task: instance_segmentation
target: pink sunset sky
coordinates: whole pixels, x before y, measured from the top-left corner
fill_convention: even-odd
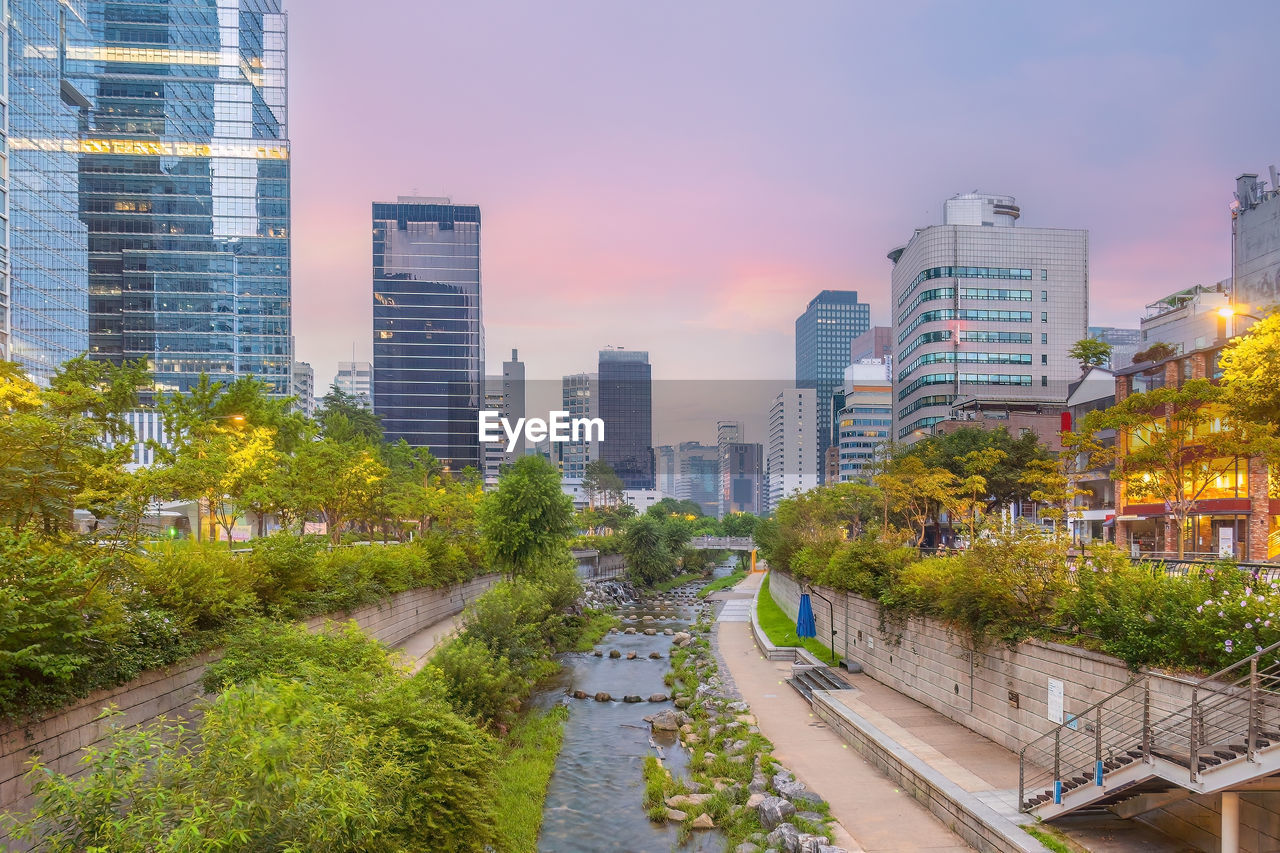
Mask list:
[[[294,324],[299,359],[311,362],[325,388],[339,360],[370,357],[370,203],[403,195],[443,195],[482,206],[483,297],[489,373],[517,347],[532,379],[595,368],[595,352],[607,344],[649,350],[655,378],[787,378],[794,374],[793,322],[821,289],[855,289],[872,307],[873,322],[888,323],[889,249],[906,241],[915,227],[939,223],[944,198],[973,189],[1017,196],[1026,226],[1087,227],[1091,240],[1091,324],[1134,326],[1145,304],[1172,291],[1230,275],[1229,208],[1236,175],[1280,161],[1277,24],[1272,3],[1077,3],[645,2],[446,3],[433,0],[291,0],[290,17],[294,225]]]

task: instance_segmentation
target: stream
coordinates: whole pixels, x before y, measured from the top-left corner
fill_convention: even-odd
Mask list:
[[[673,706],[671,701],[623,703],[623,695],[669,694],[671,690],[662,680],[670,668],[668,659],[673,637],[662,632],[686,630],[696,619],[701,602],[695,595],[704,583],[694,582],[665,593],[653,592],[615,611],[622,622],[617,633],[607,634],[597,646],[605,655],[597,658],[592,652],[561,655],[562,671],[532,698],[535,706],[547,708],[561,702],[571,709],[564,728],[563,744],[550,782],[538,848],[541,853],[650,853],[723,851],[725,840],[717,831],[695,832],[684,845],[677,845],[677,825],[650,822],[643,807],[643,758],[657,754],[673,775],[684,773],[689,755],[677,742],[673,732],[652,733],[644,717]],[[602,691],[616,698],[606,702],[570,697],[574,690],[593,696]],[[715,578],[732,572],[732,561],[715,567]],[[620,659],[607,656],[615,648],[623,655]],[[654,637],[642,633],[647,627],[656,630]],[[653,650],[662,654],[660,659],[648,658]],[[636,652],[635,660],[626,659],[627,652]],[[635,634],[622,633],[632,627]]]

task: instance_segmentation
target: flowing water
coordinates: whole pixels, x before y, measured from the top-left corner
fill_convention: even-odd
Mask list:
[[[724,839],[718,832],[695,832],[685,845],[676,846],[677,826],[648,821],[643,805],[643,758],[658,755],[674,776],[685,772],[689,755],[676,741],[674,733],[652,733],[643,717],[673,706],[671,702],[627,704],[620,701],[623,695],[638,695],[646,699],[653,693],[671,693],[662,680],[670,668],[668,657],[673,639],[662,630],[683,631],[695,620],[700,600],[694,596],[702,584],[690,584],[666,594],[652,593],[640,601],[619,608],[620,633],[606,635],[597,646],[606,656],[596,658],[591,652],[562,655],[563,670],[534,700],[545,708],[562,701],[570,707],[563,743],[549,787],[539,845],[540,853],[667,853],[671,851],[723,851]],[[576,689],[593,696],[602,690],[616,698],[611,703],[569,697]],[[732,572],[732,564],[716,567],[716,577]],[[608,657],[610,649],[617,649],[624,655],[616,660]],[[656,636],[643,635],[644,628],[655,628]],[[632,636],[621,632],[630,626],[637,630]],[[661,659],[649,659],[651,651],[659,651]],[[636,652],[636,660],[625,659],[628,651]]]

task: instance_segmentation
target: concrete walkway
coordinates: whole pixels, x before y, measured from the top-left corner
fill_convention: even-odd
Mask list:
[[[825,798],[846,837],[832,840],[848,849],[879,853],[907,853],[911,851],[932,851],[936,853],[964,853],[972,849],[918,803],[862,759],[842,738],[814,716],[807,702],[784,681],[790,674],[791,664],[764,660],[754,643],[749,622],[721,621],[716,626],[718,647],[736,687],[753,711],[762,733],[775,744],[774,756],[803,782]],[[761,582],[762,574],[748,577],[723,598],[749,599]]]
[[[432,651],[441,643],[455,633],[461,622],[462,613],[441,620],[417,632],[400,643],[396,647],[410,664],[410,671],[415,674],[423,668]]]

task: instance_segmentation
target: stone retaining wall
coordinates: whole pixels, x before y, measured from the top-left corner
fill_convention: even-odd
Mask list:
[[[38,755],[55,771],[69,775],[78,771],[82,748],[103,739],[108,724],[97,719],[104,708],[113,704],[123,715],[112,722],[131,726],[150,722],[161,716],[191,718],[193,705],[204,695],[199,683],[207,665],[221,655],[216,649],[163,669],[146,672],[127,684],[99,692],[50,716],[28,720],[9,728],[0,728],[0,811],[21,811],[30,804],[29,789],[24,778],[30,758]],[[389,645],[396,645],[417,632],[455,614],[499,579],[498,575],[486,575],[453,587],[411,590],[354,611],[311,618],[305,624],[314,631],[328,620],[340,621],[355,620],[368,635]],[[6,836],[0,824],[0,842]]]
[[[996,643],[976,653],[966,648],[963,638],[936,620],[913,616],[899,624],[882,625],[877,603],[855,595],[819,587],[815,591],[831,600],[831,606],[816,596],[812,599],[818,638],[829,639],[832,614],[836,626],[835,651],[846,659],[858,661],[869,676],[947,716],[1016,753],[1028,742],[1054,727],[1048,716],[1048,680],[1055,679],[1063,683],[1065,714],[1078,712],[1125,686],[1134,676],[1120,660],[1079,648],[1032,639],[1012,648]],[[1177,838],[1209,851],[1218,850],[1220,796],[1197,795],[1142,815],[1144,821]],[[1241,850],[1262,853],[1280,850],[1280,792],[1246,793],[1240,796]],[[1171,712],[1189,703],[1189,690],[1171,681],[1153,680],[1153,715]],[[770,591],[781,608],[794,618],[798,608],[800,587],[793,577],[774,570],[770,575]]]

